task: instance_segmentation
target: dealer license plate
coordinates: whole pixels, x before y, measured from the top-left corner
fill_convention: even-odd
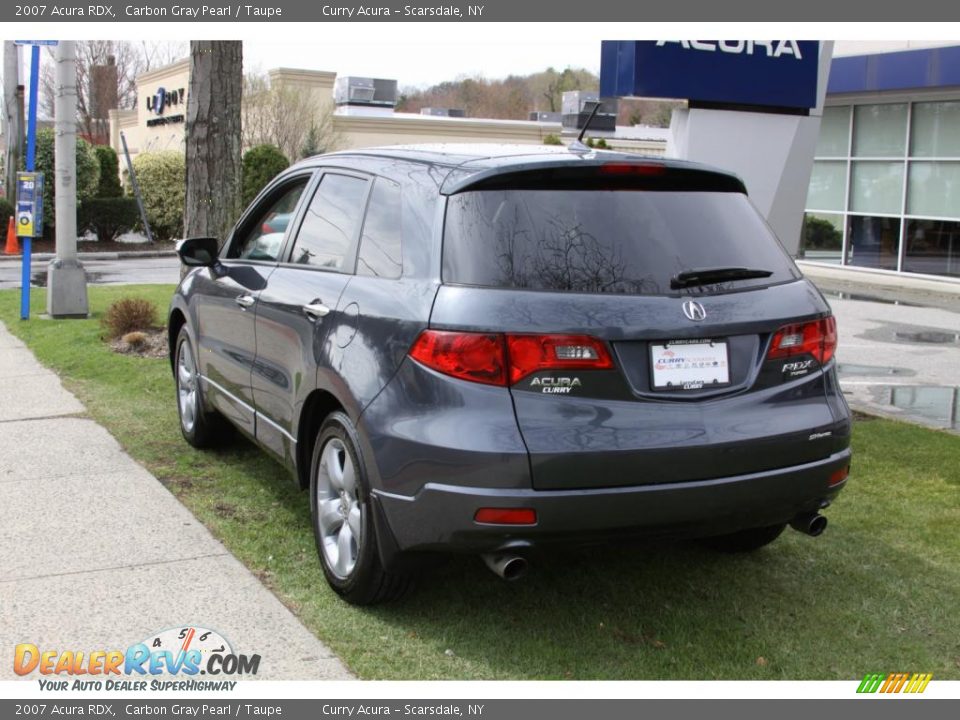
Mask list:
[[[699,340],[680,340],[659,344],[651,344],[651,358],[653,389],[686,390],[695,390],[729,384],[729,370],[728,349],[726,341]]]

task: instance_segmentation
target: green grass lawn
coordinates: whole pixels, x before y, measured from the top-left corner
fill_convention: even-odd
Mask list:
[[[0,292],[0,319],[27,344],[137,460],[147,467],[323,640],[363,679],[860,679],[866,672],[923,671],[942,679],[960,677],[960,437],[886,420],[859,421],[854,434],[855,457],[849,485],[829,512],[830,528],[816,540],[789,531],[770,547],[749,556],[720,556],[691,543],[638,544],[563,552],[534,566],[526,580],[507,585],[470,557],[442,565],[399,605],[359,610],[343,603],[326,588],[314,551],[307,500],[281,467],[241,440],[218,452],[195,451],[182,440],[178,428],[172,377],[167,362],[114,354],[102,340],[98,317],[111,302],[123,296],[147,297],[165,314],[172,287],[91,287],[92,320],[18,320],[19,296],[15,291]],[[45,293],[36,292],[33,312],[42,313]]]

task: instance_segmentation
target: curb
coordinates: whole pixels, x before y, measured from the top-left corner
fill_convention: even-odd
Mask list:
[[[79,260],[115,260],[166,257],[177,257],[176,251],[134,251],[112,252],[82,252],[77,255]],[[37,253],[30,256],[32,261],[48,261],[57,257],[52,253]],[[21,262],[23,255],[0,255],[0,262]]]

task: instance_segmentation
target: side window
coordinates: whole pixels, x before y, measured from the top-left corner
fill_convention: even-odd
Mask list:
[[[362,275],[389,278],[400,278],[402,266],[401,241],[401,189],[400,185],[384,178],[376,178],[364,223],[358,257],[356,273]]]
[[[290,262],[343,271],[363,213],[363,204],[368,184],[367,180],[355,177],[328,173],[324,176],[320,185],[311,201],[297,235],[291,254]]]
[[[264,199],[262,212],[255,212],[248,222],[235,235],[228,254],[229,258],[272,261],[277,259],[281,250],[285,231],[294,214],[299,199],[307,184],[309,177],[304,177],[297,180],[292,184],[278,190],[279,194]]]

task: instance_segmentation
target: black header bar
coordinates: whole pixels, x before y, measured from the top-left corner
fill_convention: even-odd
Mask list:
[[[770,22],[822,21],[827,22],[946,22],[960,20],[960,3],[946,3],[941,0],[913,0],[908,3],[889,0],[864,1],[808,0],[793,3],[764,0],[671,0],[632,0],[474,0],[470,2],[435,0],[381,0],[368,3],[307,0],[228,0],[134,1],[92,3],[84,0],[39,0],[39,2],[5,3],[0,8],[0,22],[27,25],[50,22],[445,22]],[[909,26],[904,26],[904,34],[909,36]],[[956,34],[945,29],[944,35]]]

